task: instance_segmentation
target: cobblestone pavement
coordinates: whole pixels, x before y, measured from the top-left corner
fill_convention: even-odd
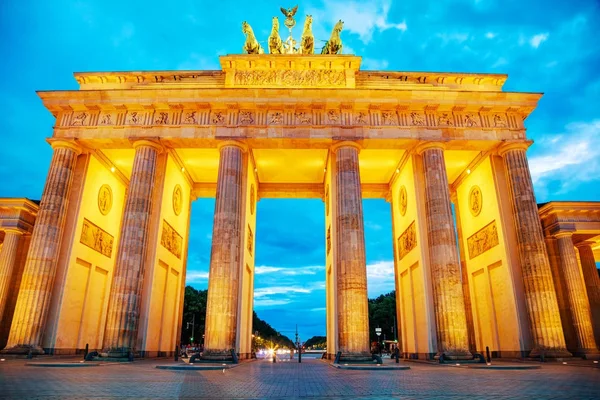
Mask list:
[[[170,360],[146,360],[128,364],[114,364],[83,368],[49,368],[26,366],[24,360],[9,360],[0,363],[0,398],[95,398],[209,398],[227,399],[238,398],[283,398],[306,397],[335,399],[348,398],[543,398],[573,398],[577,399],[600,398],[600,369],[565,366],[558,364],[544,364],[542,369],[518,371],[480,370],[407,362],[411,369],[403,371],[337,370],[318,360],[303,360],[302,365],[295,362],[281,362],[274,364],[263,360],[245,363],[235,368],[223,371],[171,371],[155,369],[156,364],[167,364]]]

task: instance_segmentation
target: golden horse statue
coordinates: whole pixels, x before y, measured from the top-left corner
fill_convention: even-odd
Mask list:
[[[283,54],[283,43],[280,37],[279,32],[279,22],[277,17],[273,17],[272,22],[272,30],[268,40],[269,54]]]
[[[265,54],[263,49],[257,40],[251,27],[245,20],[242,24],[242,31],[246,36],[246,40],[243,49],[246,53],[251,54]]]
[[[301,54],[314,54],[314,37],[312,31],[312,16],[307,14],[305,22],[304,29],[301,38],[300,50]]]
[[[334,27],[330,38],[325,44],[322,50],[321,54],[337,54],[341,53],[342,49],[342,42],[340,37],[340,33],[343,27],[343,21],[339,20]]]

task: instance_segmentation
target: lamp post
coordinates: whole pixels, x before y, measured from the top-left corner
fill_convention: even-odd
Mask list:
[[[380,357],[381,355],[381,345],[380,338],[382,330],[380,327],[376,327],[378,328],[375,328],[376,335],[378,336],[379,349]]]

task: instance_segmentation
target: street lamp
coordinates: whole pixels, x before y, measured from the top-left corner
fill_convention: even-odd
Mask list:
[[[383,330],[379,327],[378,327],[376,328],[375,329],[376,335],[378,336],[379,348],[379,352],[381,356],[381,345],[380,338],[382,331]]]

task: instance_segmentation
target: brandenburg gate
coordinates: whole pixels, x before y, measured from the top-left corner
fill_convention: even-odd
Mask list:
[[[361,57],[339,54],[341,21],[321,54],[315,54],[304,34],[301,48],[294,50],[293,39],[269,47],[270,55],[257,48],[250,26],[244,22],[245,54],[220,56],[221,71],[91,72],[74,74],[80,90],[38,92],[43,104],[57,118],[49,142],[54,152],[40,203],[0,204],[0,210],[18,210],[3,220],[4,242],[0,256],[0,317],[6,326],[5,353],[23,352],[69,354],[89,346],[107,356],[172,354],[180,336],[192,200],[201,197],[215,197],[204,359],[227,360],[233,348],[243,359],[251,354],[256,218],[256,203],[262,198],[318,198],[324,201],[326,270],[327,352],[330,359],[338,353],[347,361],[370,359],[364,230],[362,198],[381,198],[390,202],[394,244],[394,266],[401,351],[405,357],[467,359],[487,346],[500,357],[558,357],[596,354],[598,327],[599,283],[591,274],[600,223],[585,225],[585,257],[580,258],[574,245],[574,225],[542,229],[526,155],[529,145],[524,122],[542,95],[502,91],[507,75],[495,74],[361,71]],[[570,348],[565,341],[564,324],[570,326]],[[589,272],[584,277],[579,271],[584,264]],[[585,215],[599,217],[598,208]],[[552,258],[548,254],[546,241],[552,245]]]

